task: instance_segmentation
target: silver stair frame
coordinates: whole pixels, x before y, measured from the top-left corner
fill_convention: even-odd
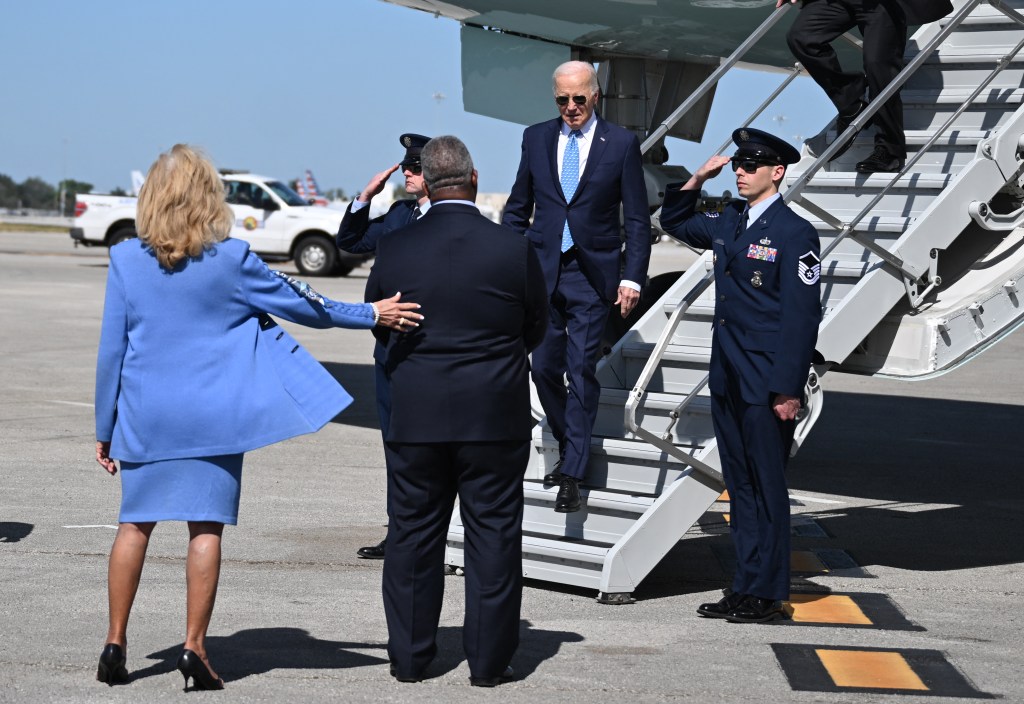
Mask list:
[[[1024,219],[1024,211],[995,217],[982,202],[965,209],[962,200],[939,197],[909,224],[890,250],[876,243],[870,233],[857,231],[857,226],[951,127],[959,117],[1024,47],[1023,38],[907,163],[858,214],[845,223],[804,195],[804,188],[842,145],[882,106],[979,5],[987,3],[1024,27],[1024,17],[998,0],[966,0],[942,26],[929,26],[915,36],[926,44],[882,94],[800,174],[783,195],[840,233],[822,251],[822,261],[848,236],[879,259],[826,315],[819,332],[818,350],[825,362],[808,371],[806,412],[798,424],[794,452],[812,428],[823,407],[823,396],[818,380],[834,364],[842,361],[904,295],[915,308],[941,281],[936,273],[938,251],[949,246],[971,221],[986,220],[993,228]],[[649,444],[661,462],[685,466],[678,479],[664,488],[650,506],[608,550],[567,540],[562,551],[552,548],[550,542],[530,536],[524,537],[524,576],[597,589],[602,603],[628,603],[630,594],[724,490],[716,444],[713,438],[691,454],[672,441],[672,428],[707,385],[706,374],[669,414],[669,428],[659,435],[641,426],[636,417],[644,407],[648,387],[662,364],[678,327],[695,301],[714,283],[713,271],[708,271],[688,289],[672,312],[626,402],[623,421],[628,434]],[[1024,108],[1020,108],[993,136],[979,145],[977,157],[946,188],[951,191],[966,179],[971,179],[972,193],[995,195],[1020,170],[1019,155],[1024,146],[1024,122]],[[652,148],[790,8],[788,3],[777,9],[714,73],[641,144],[642,152]],[[446,562],[450,565],[462,565],[461,528],[453,519]],[[742,123],[748,125],[776,99],[802,69],[797,63],[788,79]],[[547,556],[552,562],[525,567],[530,554]],[[640,328],[651,315],[665,315],[657,303],[635,327]],[[615,346],[609,359],[620,353],[632,334],[628,334]],[[682,286],[699,272],[691,271],[679,281]]]

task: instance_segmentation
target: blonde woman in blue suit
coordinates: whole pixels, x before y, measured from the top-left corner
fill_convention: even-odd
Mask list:
[[[137,220],[138,236],[111,249],[96,381],[96,460],[112,475],[119,471],[113,457],[121,461],[122,495],[118,532],[111,550],[108,575],[109,628],[96,679],[112,684],[126,682],[127,624],[152,530],[159,520],[187,520],[190,538],[186,563],[187,597],[186,636],[177,669],[198,689],[222,689],[223,683],[208,662],[205,641],[218,586],[223,525],[237,522],[243,452],[319,429],[350,403],[352,399],[324,368],[267,315],[312,327],[410,329],[421,317],[414,303],[399,303],[399,295],[373,303],[353,304],[332,301],[274,272],[241,241],[227,238],[233,220],[217,170],[207,158],[187,145],[176,145],[153,163],[139,197]]]

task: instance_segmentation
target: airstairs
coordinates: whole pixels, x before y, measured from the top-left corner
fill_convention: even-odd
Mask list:
[[[945,20],[921,28],[908,43],[907,68],[842,137],[827,129],[804,145],[802,161],[788,170],[783,196],[792,208],[816,225],[822,243],[822,320],[814,366],[806,386],[807,408],[797,430],[794,453],[810,431],[824,404],[819,378],[829,370],[915,379],[940,374],[966,361],[1024,323],[1024,107],[1024,0],[954,0],[955,12]],[[687,271],[615,346],[597,370],[603,388],[581,511],[565,515],[553,512],[557,487],[545,487],[540,480],[557,462],[558,445],[543,423],[535,428],[534,453],[525,481],[523,576],[596,590],[602,603],[627,603],[633,590],[724,491],[706,389],[715,296],[710,252]],[[892,91],[902,88],[909,155],[901,174],[857,174],[853,165],[871,152],[873,131],[866,128],[846,154],[828,163],[839,144],[865,123]],[[643,145],[648,149],[789,9],[781,7]],[[456,514],[448,531],[447,565],[463,566],[462,527]]]

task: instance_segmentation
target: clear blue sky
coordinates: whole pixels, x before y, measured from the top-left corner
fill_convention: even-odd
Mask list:
[[[373,0],[305,0],[299,3],[217,0],[67,2],[62,0],[6,1],[0,26],[0,58],[5,69],[0,94],[0,171],[19,181],[35,175],[55,185],[65,175],[94,184],[97,192],[130,187],[130,170],[146,170],[159,153],[179,141],[202,145],[219,166],[247,169],[289,180],[311,168],[322,189],[340,187],[352,194],[376,172],[398,161],[403,151],[396,138],[403,131],[458,134],[468,144],[480,173],[481,191],[508,191],[518,163],[521,125],[463,112],[461,96],[459,29],[457,22]],[[695,169],[782,78],[775,75],[736,70],[719,89],[703,146],[669,139],[671,161]],[[801,78],[756,125],[790,139],[816,134],[834,113],[830,105],[812,81]],[[731,185],[720,176],[720,189]]]

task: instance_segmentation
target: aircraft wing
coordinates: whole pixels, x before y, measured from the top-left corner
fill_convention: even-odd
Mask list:
[[[482,27],[570,46],[582,47],[597,53],[677,61],[700,61],[717,63],[719,58],[728,56],[775,8],[776,0],[463,0],[455,2],[432,0],[383,0],[390,3],[453,19],[468,26]],[[770,67],[791,67],[795,62],[783,38],[792,20],[786,17],[746,57],[745,62]]]
[[[390,3],[453,19],[461,24],[463,108],[470,112],[528,125],[548,118],[553,114],[550,89],[551,71],[562,61],[577,59],[598,63],[603,92],[601,115],[644,136],[700,85],[775,9],[776,0],[457,0],[383,0]],[[795,12],[790,12],[743,57],[743,67],[774,71],[792,67],[795,63],[784,38]],[[715,92],[711,91],[668,133],[672,136],[695,141],[701,140]]]

